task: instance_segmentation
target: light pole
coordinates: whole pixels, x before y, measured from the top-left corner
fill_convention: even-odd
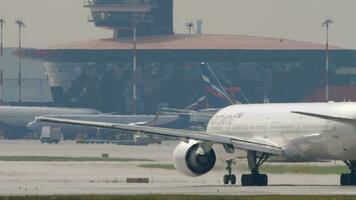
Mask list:
[[[137,80],[137,51],[136,44],[137,46],[136,29],[136,24],[135,22],[133,29],[133,37],[134,41],[133,46],[133,79],[133,96],[132,109],[133,113],[131,114],[135,115],[137,112],[137,88],[136,84]]]
[[[333,21],[329,18],[323,22],[322,26],[325,27],[326,27],[326,63],[325,80],[325,97],[326,101],[329,101],[329,25],[333,23]]]
[[[25,24],[20,20],[16,20],[15,23],[16,24],[18,25],[18,38],[19,44],[18,48],[19,66],[18,78],[19,96],[19,103],[23,102],[22,101],[22,82],[21,84],[22,78],[22,60],[22,56],[21,39],[21,31],[25,26]]]
[[[137,69],[137,30],[140,21],[138,21],[145,17],[143,16],[141,16],[136,13],[131,21],[132,28],[133,32],[133,60],[132,77],[133,85],[132,83],[133,88],[132,103],[132,113],[133,115],[137,114],[137,86],[139,79],[139,77]]]
[[[0,30],[1,28],[0,33],[0,56],[3,56],[3,25],[5,24],[5,20],[1,18],[0,19]],[[0,103],[2,106],[3,102],[3,71],[1,67],[0,74]]]
[[[1,28],[0,33],[1,31],[0,36],[0,56],[3,56],[3,26],[5,22],[5,20],[0,18],[0,30]]]

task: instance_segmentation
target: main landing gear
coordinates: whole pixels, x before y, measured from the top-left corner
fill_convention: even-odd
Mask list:
[[[223,180],[225,185],[229,184],[229,182],[233,185],[237,184],[236,183],[236,177],[233,173],[232,175],[232,168],[233,160],[228,160],[226,161],[227,165],[226,169],[228,173],[227,175],[224,175]]]
[[[268,178],[266,174],[260,174],[259,172],[259,168],[270,156],[270,154],[263,153],[259,157],[255,151],[248,151],[247,153],[248,165],[251,172],[251,174],[243,174],[241,178],[241,179],[242,186],[267,186],[268,184]]]
[[[354,160],[352,161],[344,161],[344,162],[348,167],[350,171],[350,173],[348,174],[341,174],[340,179],[340,184],[343,186],[355,186],[356,184],[356,161]]]

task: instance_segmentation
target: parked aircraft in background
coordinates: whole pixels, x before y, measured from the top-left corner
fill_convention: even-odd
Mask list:
[[[35,119],[35,117],[46,115],[58,115],[62,114],[69,115],[95,115],[101,113],[98,111],[93,109],[71,108],[42,107],[33,107],[11,106],[0,106],[0,129],[4,137],[12,139],[24,138],[25,135],[31,131],[27,128],[27,124]]]
[[[231,173],[231,161],[236,151],[247,151],[248,165],[251,173],[242,175],[241,180],[242,186],[266,186],[268,182],[267,174],[261,174],[259,168],[267,160],[272,161],[277,158],[286,162],[304,162],[336,160],[344,161],[351,173],[340,175],[340,185],[356,185],[356,103],[345,102],[341,103],[328,102],[330,103],[302,103],[266,104],[232,105],[218,111],[209,122],[206,131],[191,131],[114,123],[98,122],[42,117],[37,118],[37,121],[95,127],[138,132],[176,137],[184,140],[176,148],[173,154],[173,161],[177,170],[188,176],[198,176],[207,173],[214,167],[217,157],[214,150],[218,146],[223,147],[226,154],[222,159],[227,160],[227,168],[229,173],[224,176],[224,183],[236,184],[236,176]]]

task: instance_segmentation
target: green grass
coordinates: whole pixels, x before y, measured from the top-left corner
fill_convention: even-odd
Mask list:
[[[261,172],[264,173],[284,174],[288,173],[295,174],[335,174],[348,173],[348,168],[345,166],[323,166],[309,165],[311,166],[297,164],[295,165],[284,165],[281,164],[277,165],[263,165],[260,169]],[[173,165],[171,164],[142,164],[137,166],[144,168],[157,169],[162,169],[173,170],[175,169]],[[243,172],[248,172],[248,169],[246,164],[241,164],[239,165],[238,166],[238,171]]]
[[[102,195],[101,196],[97,195],[92,195],[90,196],[36,196],[14,197],[0,197],[0,200],[286,200],[284,199],[293,200],[356,200],[356,196],[296,196],[287,196],[277,195],[255,196],[204,196],[194,195],[196,196],[190,195],[132,195],[128,196]]]
[[[148,162],[148,161],[152,162],[154,160],[145,159],[125,158],[111,158],[91,157],[67,157],[47,156],[0,156],[0,161],[21,161],[42,162],[51,162],[55,161],[66,162],[76,162],[95,161],[102,161],[121,162],[126,162],[143,161]]]
[[[157,169],[164,169],[171,170],[175,170],[175,169],[174,165],[170,164],[141,164],[137,166],[142,168]]]
[[[348,168],[345,166],[317,166],[313,165],[309,166],[305,165],[266,165],[261,167],[260,171],[264,173],[274,173],[283,174],[287,173],[298,174],[337,174],[348,173]],[[247,171],[247,167],[246,166],[245,171]]]

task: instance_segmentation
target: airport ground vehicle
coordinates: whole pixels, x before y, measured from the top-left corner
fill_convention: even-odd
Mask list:
[[[42,128],[40,139],[41,143],[58,143],[62,140],[63,136],[63,135],[60,129],[59,128],[55,128],[47,126],[43,127]]]

